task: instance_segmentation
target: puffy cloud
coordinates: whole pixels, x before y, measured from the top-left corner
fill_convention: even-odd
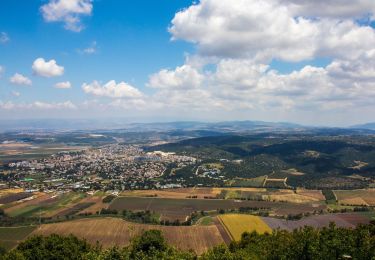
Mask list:
[[[49,61],[46,61],[42,58],[38,58],[33,62],[32,67],[33,72],[36,74],[43,77],[52,77],[59,76],[63,75],[64,71],[64,67],[57,65],[56,61],[53,59]]]
[[[40,9],[42,13],[44,20],[48,22],[64,22],[65,29],[77,32],[81,31],[84,28],[81,22],[81,16],[86,16],[91,15],[93,9],[92,0],[50,0],[47,4],[43,5]]]
[[[5,70],[4,67],[0,66],[0,79]]]
[[[95,81],[89,84],[84,83],[82,86],[83,91],[88,94],[91,94],[95,96],[114,98],[119,99],[124,98],[131,99],[135,99],[142,98],[143,94],[136,88],[124,82],[121,82],[117,84],[114,80],[112,80],[101,86],[100,82]]]
[[[183,88],[198,87],[201,83],[203,79],[203,75],[202,75],[194,68],[189,65],[182,65],[184,66],[178,67],[174,70],[168,70],[164,69],[157,73],[150,76],[150,79],[148,85],[154,88]]]
[[[314,1],[300,0],[238,0],[235,5],[231,0],[202,0],[176,14],[169,29],[173,40],[181,39],[193,43],[197,48],[197,54],[188,57],[184,65],[171,70],[162,70],[150,77],[148,86],[158,89],[153,97],[154,103],[169,107],[192,109],[196,108],[201,111],[235,111],[235,115],[248,110],[272,117],[271,113],[282,111],[296,111],[301,114],[325,110],[340,111],[362,107],[374,106],[375,90],[373,84],[375,77],[375,30],[363,22],[359,23],[356,19],[373,17],[375,2],[371,0],[320,0]],[[328,66],[322,67],[307,65],[298,70],[283,74],[273,69],[271,61],[276,59],[291,62],[303,61],[309,65],[309,60],[325,57],[332,61]]]
[[[23,85],[30,86],[32,85],[32,81],[28,78],[27,77],[22,75],[23,74],[16,73],[10,78],[10,82],[13,84],[18,85]]]
[[[55,84],[55,88],[63,89],[67,89],[71,88],[71,83],[68,81],[64,82],[60,82]]]
[[[0,43],[1,43],[3,44],[8,42],[9,40],[10,42],[10,39],[7,33],[5,32],[0,32]]]
[[[322,56],[333,57],[342,57],[356,59],[361,51],[372,49],[375,44],[375,30],[369,26],[362,26],[351,20],[343,20],[328,18],[318,18],[310,19],[295,11],[288,5],[276,0],[265,1],[261,0],[238,0],[235,5],[231,0],[218,1],[214,0],[202,0],[197,4],[179,12],[175,16],[169,29],[172,35],[172,39],[181,39],[197,44],[200,55],[230,58],[256,58],[261,61],[266,62],[272,59],[279,59],[287,61],[300,61]],[[310,2],[315,4],[315,0]]]
[[[219,108],[224,110],[235,111],[245,110],[260,111],[275,109],[293,111],[318,111],[326,109],[334,110],[352,107],[360,107],[372,105],[375,98],[375,89],[372,83],[375,75],[374,52],[368,52],[362,59],[352,62],[337,59],[333,61],[326,67],[316,67],[308,65],[299,70],[284,74],[272,69],[267,65],[244,59],[222,59],[215,65],[215,69],[201,74],[201,85],[188,88],[185,82],[182,88],[176,85],[171,88],[160,88],[152,98],[154,103],[167,107],[173,107],[177,109],[195,109],[203,111],[214,111]],[[175,79],[174,82],[183,82],[182,79]]]

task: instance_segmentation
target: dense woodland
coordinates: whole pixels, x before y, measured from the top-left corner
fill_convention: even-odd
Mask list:
[[[287,134],[266,133],[247,135],[227,135],[195,138],[153,147],[154,150],[170,151],[193,156],[200,158],[205,162],[221,162],[224,166],[222,173],[227,178],[252,178],[267,175],[272,178],[283,178],[288,177],[288,185],[299,187],[303,186],[308,188],[329,189],[334,188],[345,189],[366,188],[375,176],[375,139],[371,136],[324,134],[293,133]],[[190,186],[196,184],[223,186],[222,181],[195,177],[191,179],[194,169],[194,165],[178,170],[170,177],[176,179],[185,178]],[[304,175],[295,175],[286,173],[287,169],[296,169]],[[349,178],[353,175],[365,176],[367,178]],[[357,162],[364,162],[363,166],[355,167]],[[242,163],[237,163],[232,160],[242,159]]]
[[[154,230],[147,231],[140,236],[133,239],[129,246],[122,248],[115,247],[108,249],[103,249],[98,243],[95,247],[73,236],[64,237],[53,235],[45,237],[39,236],[34,236],[19,244],[17,248],[7,252],[1,249],[1,259],[11,260],[36,259],[119,259],[224,259],[294,259],[298,260],[309,259],[367,259],[371,260],[375,259],[375,221],[368,225],[361,225],[354,229],[337,228],[334,224],[320,230],[308,227],[290,232],[277,230],[270,234],[244,233],[239,242],[233,242],[228,246],[222,245],[214,248],[199,257],[192,252],[183,252],[168,245],[160,231]]]

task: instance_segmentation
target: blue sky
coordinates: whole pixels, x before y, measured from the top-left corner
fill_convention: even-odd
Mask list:
[[[167,28],[175,13],[182,8],[189,6],[192,1],[176,1],[172,0],[152,1],[126,1],[108,0],[94,1],[95,7],[91,16],[82,19],[85,25],[85,29],[78,33],[63,29],[62,23],[45,23],[39,9],[44,2],[35,0],[23,1],[21,6],[18,2],[11,0],[1,1],[0,16],[0,31],[6,32],[10,38],[9,42],[0,46],[0,62],[6,69],[1,81],[1,97],[10,96],[12,91],[18,91],[22,94],[17,100],[26,101],[35,99],[47,101],[49,100],[62,101],[68,98],[72,100],[81,100],[85,97],[80,88],[82,82],[95,80],[106,81],[113,79],[120,81],[128,81],[142,88],[147,81],[148,75],[165,67],[175,67],[184,60],[184,52],[192,50],[191,45],[181,41],[171,42]],[[43,57],[47,59],[54,59],[60,64],[64,66],[66,71],[63,76],[51,79],[39,78],[32,75],[31,64],[37,57]],[[6,78],[18,71],[33,80],[33,88],[11,86]],[[62,94],[60,89],[50,88],[55,82],[70,80],[74,87]],[[83,54],[79,52],[91,46],[96,41],[97,53],[91,55]]]
[[[123,117],[149,121],[190,120],[247,120],[288,121],[316,125],[347,125],[375,120],[371,115],[374,110],[375,50],[374,12],[375,2],[371,0],[355,0],[338,4],[337,0],[320,1],[272,0],[266,2],[259,0],[205,0],[197,1],[177,0],[129,1],[107,0],[26,0],[22,1],[2,0],[0,4],[0,119],[18,118]]]

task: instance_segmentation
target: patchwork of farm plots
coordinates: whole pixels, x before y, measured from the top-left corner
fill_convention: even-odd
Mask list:
[[[291,231],[306,225],[318,228],[328,226],[330,222],[335,222],[337,226],[344,227],[353,227],[359,224],[369,223],[369,218],[356,213],[342,214],[320,215],[308,217],[297,221],[289,221],[273,218],[239,214],[226,214],[213,218],[214,222],[207,225],[181,226],[167,226],[143,224],[132,223],[118,218],[90,218],[43,225],[39,228],[34,230],[33,235],[47,235],[55,233],[62,235],[67,235],[72,234],[85,239],[95,245],[97,241],[106,248],[113,246],[124,246],[128,245],[131,239],[136,236],[147,230],[154,229],[161,230],[169,243],[181,249],[186,250],[192,249],[199,254],[214,246],[233,240],[239,240],[243,232],[250,232],[255,231],[259,233],[272,232],[272,230],[278,228]]]
[[[121,194],[122,196],[137,197],[148,197],[171,198],[192,198],[192,197],[200,199],[208,198],[227,199],[245,199],[254,200],[277,201],[283,201],[297,203],[317,202],[326,200],[325,199],[321,191],[317,190],[312,190],[298,189],[295,191],[288,189],[278,189],[256,188],[183,188],[179,189],[155,190],[140,190],[126,191]]]

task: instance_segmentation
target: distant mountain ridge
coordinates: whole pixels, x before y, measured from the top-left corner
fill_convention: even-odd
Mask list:
[[[59,119],[40,119],[36,120],[0,120],[0,131],[23,130],[95,130],[99,129],[106,130],[118,129],[132,131],[160,131],[183,130],[196,130],[219,131],[237,131],[261,129],[278,129],[305,128],[305,127],[297,124],[282,122],[245,121],[206,122],[196,121],[155,122],[149,123],[134,123],[121,119],[100,119],[96,120],[92,119]]]
[[[351,126],[353,127],[326,127],[308,126],[295,123],[283,122],[251,121],[252,120],[236,121],[208,122],[198,121],[181,121],[140,123],[130,122],[124,119],[108,118],[110,119],[56,119],[0,120],[0,132],[13,131],[48,131],[52,130],[61,131],[88,131],[101,130],[105,131],[118,130],[139,132],[154,131],[195,131],[230,132],[257,131],[291,131],[289,130],[301,131],[305,130],[314,131],[318,130],[331,131],[340,129],[344,131],[363,130],[375,131],[375,123],[370,123]]]
[[[375,122],[370,123],[362,124],[352,126],[351,128],[362,129],[364,129],[375,130]]]

